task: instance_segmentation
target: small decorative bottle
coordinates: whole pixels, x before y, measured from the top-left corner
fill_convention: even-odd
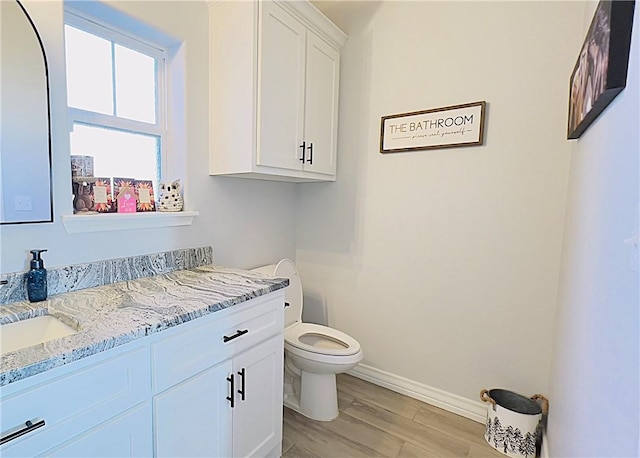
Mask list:
[[[40,249],[31,251],[33,258],[30,262],[30,271],[28,272],[27,283],[27,288],[28,298],[30,302],[37,302],[44,301],[47,297],[47,272],[44,267],[44,263],[41,257],[41,253],[47,251],[46,249]]]

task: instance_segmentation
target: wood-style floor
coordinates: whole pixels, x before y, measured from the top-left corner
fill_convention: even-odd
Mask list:
[[[290,458],[414,457],[419,458],[442,457],[505,458],[502,454],[493,449],[484,441],[484,425],[348,375],[340,374],[337,379],[338,389],[339,417],[330,423],[311,420],[285,407],[284,412],[283,443],[283,458]]]

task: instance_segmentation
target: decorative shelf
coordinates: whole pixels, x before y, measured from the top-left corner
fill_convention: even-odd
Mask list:
[[[67,233],[107,232],[112,231],[167,227],[184,226],[191,225],[195,217],[200,215],[198,211],[182,211],[180,212],[146,212],[126,214],[122,213],[91,214],[87,215],[78,214],[70,215],[63,215],[61,219]]]

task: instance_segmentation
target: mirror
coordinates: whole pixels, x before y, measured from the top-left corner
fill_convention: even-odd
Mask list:
[[[50,121],[47,61],[41,39],[31,19],[22,4],[17,1],[0,1],[0,224],[53,222],[53,208],[51,174]]]

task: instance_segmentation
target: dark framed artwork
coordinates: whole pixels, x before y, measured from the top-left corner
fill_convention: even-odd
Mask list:
[[[626,84],[635,0],[625,1],[601,0],[598,4],[570,79],[569,111],[567,139],[577,139],[624,88]]]

